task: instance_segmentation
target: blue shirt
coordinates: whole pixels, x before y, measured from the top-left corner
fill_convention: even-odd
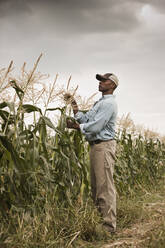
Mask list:
[[[115,97],[111,94],[107,95],[105,95],[100,98],[87,113],[84,114],[84,113],[80,111],[76,113],[75,118],[80,124],[80,128],[82,132],[86,137],[87,141],[102,140],[107,140],[114,139],[115,137],[115,127],[117,115],[117,105],[115,99]]]

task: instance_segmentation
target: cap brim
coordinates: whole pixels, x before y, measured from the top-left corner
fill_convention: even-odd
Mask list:
[[[102,80],[106,80],[105,79],[102,75],[98,74],[96,74],[96,79],[100,81]]]

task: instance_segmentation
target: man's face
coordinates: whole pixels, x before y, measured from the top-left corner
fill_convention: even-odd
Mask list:
[[[112,90],[113,82],[112,81],[108,79],[109,80],[103,80],[99,82],[99,91],[104,92],[102,93],[109,91],[111,88]]]

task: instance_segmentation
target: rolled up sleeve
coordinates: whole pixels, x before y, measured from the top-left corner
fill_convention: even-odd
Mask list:
[[[80,123],[85,123],[87,121],[87,117],[86,114],[82,113],[84,112],[78,111],[74,116],[75,120]]]

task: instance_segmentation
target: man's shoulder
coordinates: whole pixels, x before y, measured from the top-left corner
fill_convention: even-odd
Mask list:
[[[116,105],[116,102],[115,97],[107,97],[103,99],[102,104],[105,105],[109,104],[112,105]]]

